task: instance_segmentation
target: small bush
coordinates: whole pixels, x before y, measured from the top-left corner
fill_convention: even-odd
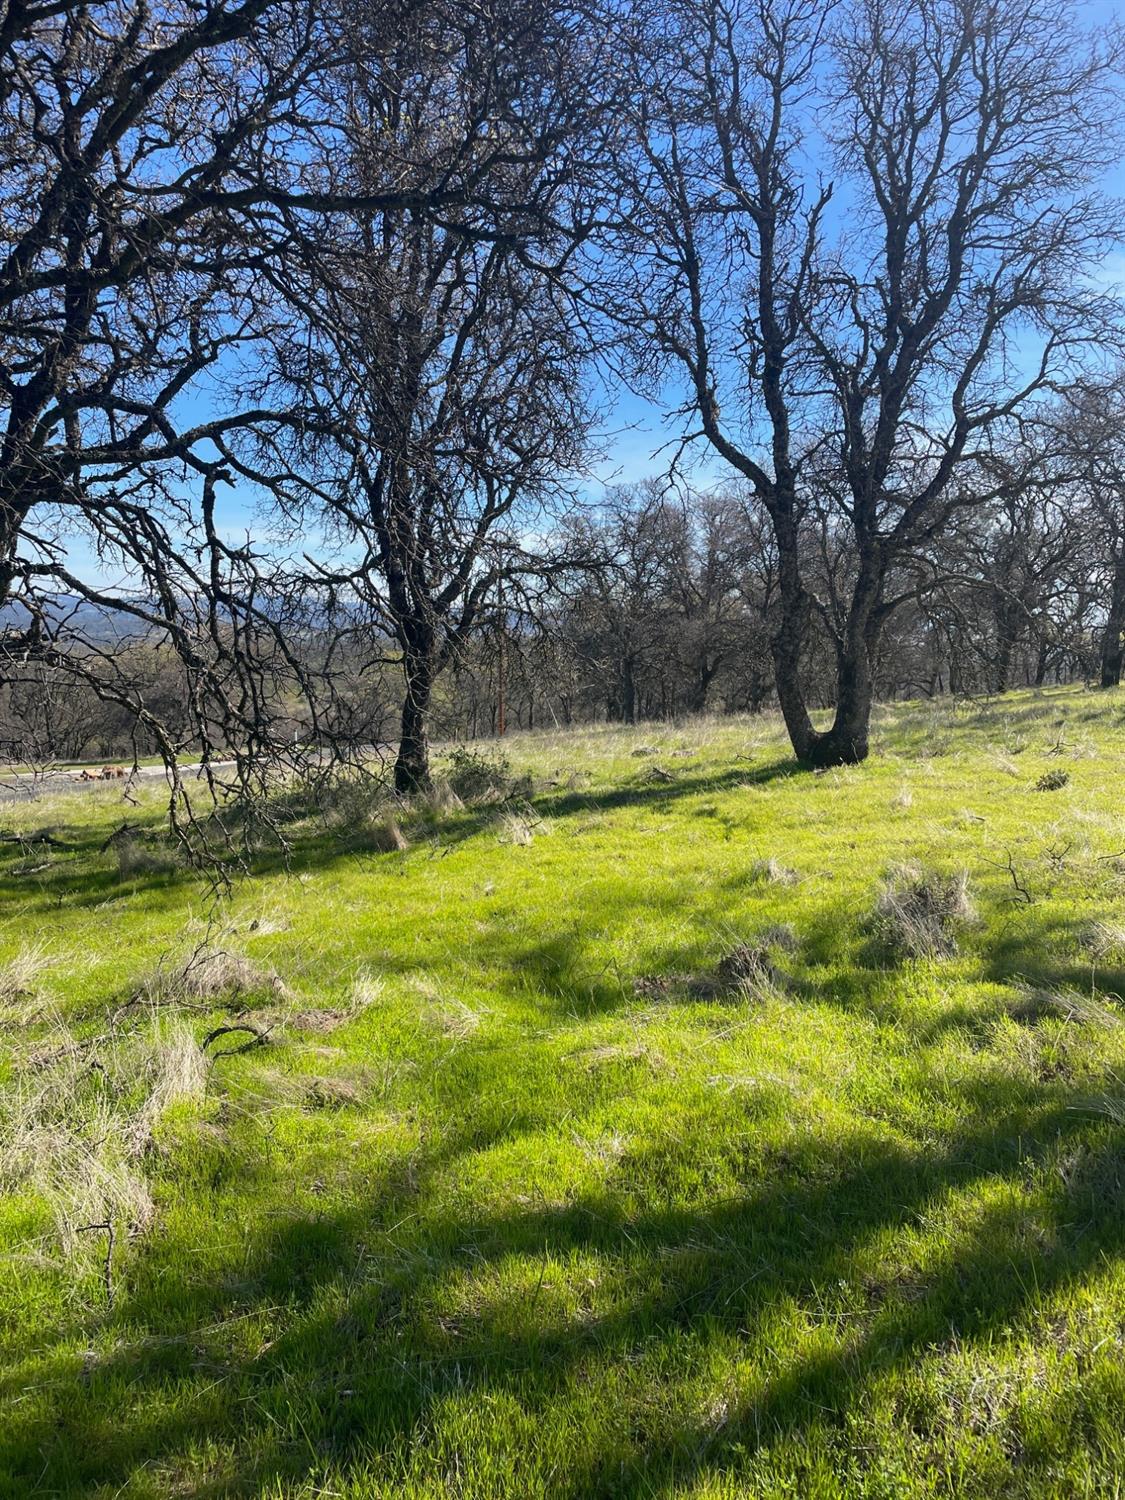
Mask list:
[[[1036,791],[1052,791],[1064,788],[1070,782],[1070,774],[1065,770],[1058,768],[1042,774],[1036,783]]]
[[[893,953],[907,957],[949,957],[957,952],[958,931],[973,918],[974,912],[969,893],[967,871],[948,874],[905,865],[891,872],[884,883],[877,900],[874,925],[877,934]]]
[[[513,780],[511,766],[507,757],[497,752],[491,752],[464,745],[454,746],[447,756],[447,781],[452,790],[462,801],[470,803],[501,800],[509,793]]]

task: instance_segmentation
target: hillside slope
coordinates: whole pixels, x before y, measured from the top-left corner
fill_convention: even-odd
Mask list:
[[[457,1497],[1075,1496],[1111,1493],[1125,1469],[1125,1005],[1125,696],[1066,689],[972,705],[908,705],[881,711],[871,762],[818,776],[796,771],[773,720],[724,720],[514,738],[504,746],[515,782],[464,758],[452,771],[472,801],[390,810],[357,791],[295,822],[292,871],[263,869],[218,906],[174,863],[154,803],[124,810],[117,792],[5,810],[0,860],[0,1351],[0,1492],[15,1495]]]

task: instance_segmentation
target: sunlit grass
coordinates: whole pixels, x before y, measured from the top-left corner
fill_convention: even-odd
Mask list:
[[[6,831],[54,830],[31,864],[20,845],[0,845],[0,987],[4,1274],[0,1279],[0,1485],[13,1495],[724,1496],[1104,1495],[1125,1470],[1125,1042],[1118,996],[1125,993],[1125,698],[1066,689],[972,705],[905,705],[883,710],[868,765],[816,775],[796,771],[773,719],[719,719],[511,738],[504,751],[532,784],[510,802],[393,811],[404,837],[383,849],[354,813],[299,824],[293,869],[256,875],[218,905],[179,868],[119,860],[104,840],[125,815],[118,791],[2,809]],[[905,867],[935,882],[968,879],[955,933],[918,958],[888,942],[881,894]],[[127,1194],[95,1203],[99,1167],[118,1165],[145,1200],[134,1223]],[[29,1159],[27,1100],[58,1113]],[[244,1027],[208,1041],[200,1082],[189,1054],[221,1027]],[[160,825],[155,792],[128,819]],[[1035,789],[1053,768],[1070,773],[1061,788]],[[65,1197],[67,1165],[84,1193]]]

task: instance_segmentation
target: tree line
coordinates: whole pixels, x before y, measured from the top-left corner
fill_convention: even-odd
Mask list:
[[[176,769],[185,749],[233,763],[245,797],[279,764],[327,765],[393,739],[396,787],[411,793],[429,782],[429,734],[495,732],[499,713],[533,723],[780,707],[797,758],[816,767],[863,760],[877,695],[980,691],[1077,675],[1119,682],[1125,614],[1122,309],[1105,271],[1120,219],[1103,181],[1120,154],[1122,39],[1114,28],[1090,29],[1063,0],[338,0],[9,0],[0,14],[0,731],[10,755],[77,754],[82,735],[164,756],[181,808],[191,799]],[[672,435],[664,478],[599,493],[589,477],[619,388],[647,398]]]

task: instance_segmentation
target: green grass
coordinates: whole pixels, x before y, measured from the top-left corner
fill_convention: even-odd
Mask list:
[[[0,984],[0,1243],[0,1492],[14,1496],[729,1497],[1101,1496],[1118,1493],[1125,1461],[1125,1035],[1114,996],[1125,992],[1125,697],[1063,689],[962,707],[910,705],[882,711],[869,764],[816,776],[795,770],[773,720],[724,720],[511,739],[505,751],[536,783],[519,827],[486,806],[408,819],[409,851],[373,854],[359,826],[300,825],[292,870],[263,870],[219,905],[176,868],[122,862],[101,844],[124,815],[118,790],[0,810],[6,832],[50,825],[61,846],[0,845],[0,964],[41,943],[40,969]],[[900,863],[968,874],[976,915],[946,958],[896,958],[872,921],[882,879]],[[731,948],[783,923],[797,939],[773,981],[725,992],[703,983]],[[239,989],[189,997],[150,981],[206,939],[247,959]],[[270,1041],[192,1073],[193,1045],[241,1015]],[[107,1300],[104,1232],[81,1227],[110,1216],[117,1232]],[[30,1135],[27,1099],[54,1086]],[[1035,790],[1044,773],[1069,772],[1061,789]],[[1098,1004],[1051,1004],[1069,990]],[[799,878],[770,880],[769,859]]]

